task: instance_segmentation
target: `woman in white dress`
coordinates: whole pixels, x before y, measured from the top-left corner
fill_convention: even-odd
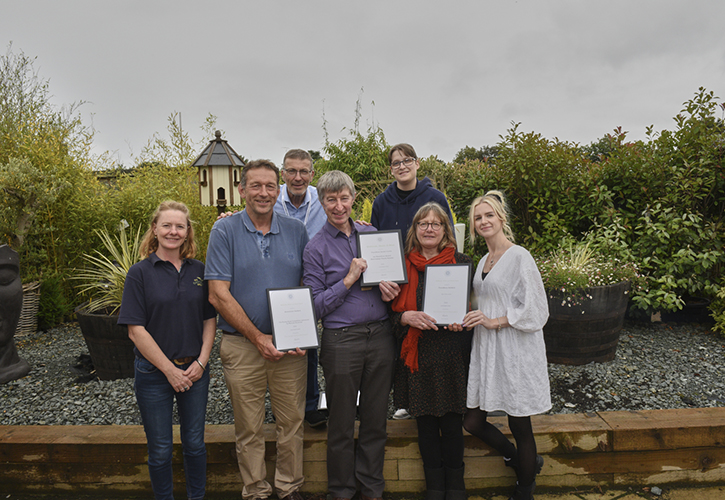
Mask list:
[[[464,318],[463,325],[468,328],[475,327],[472,348],[467,391],[467,412],[464,418],[464,429],[503,454],[506,465],[516,469],[517,485],[510,499],[532,499],[535,486],[535,477],[543,465],[543,458],[537,454],[530,416],[548,411],[551,407],[550,393],[545,346],[542,330],[549,316],[546,295],[540,274],[533,259],[527,250],[514,244],[514,236],[507,222],[507,209],[503,194],[497,191],[491,191],[473,201],[470,211],[470,228],[472,240],[478,235],[485,239],[489,251],[480,261],[473,280],[478,308],[469,312]],[[507,413],[509,426],[516,442],[516,448],[500,430],[487,421],[488,412],[501,410]]]

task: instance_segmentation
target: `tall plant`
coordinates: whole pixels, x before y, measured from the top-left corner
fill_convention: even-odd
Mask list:
[[[323,149],[323,158],[315,162],[316,179],[329,170],[340,170],[350,175],[358,191],[357,201],[355,205],[356,213],[362,213],[362,201],[366,198],[374,199],[392,180],[387,159],[388,144],[383,131],[378,125],[369,125],[366,135],[360,132],[361,106],[361,97],[356,102],[354,127],[348,130],[348,136],[335,142],[330,142],[327,127],[327,122],[323,119],[323,129],[325,133],[325,145]]]
[[[85,283],[79,286],[80,293],[90,293],[90,300],[86,309],[90,312],[94,312],[104,310],[113,315],[120,307],[127,273],[132,266],[140,260],[139,252],[141,235],[141,226],[130,240],[126,233],[126,225],[122,223],[118,226],[119,236],[113,236],[106,230],[96,232],[102,243],[107,253],[96,251],[92,254],[83,254],[87,267],[76,274],[74,278]]]

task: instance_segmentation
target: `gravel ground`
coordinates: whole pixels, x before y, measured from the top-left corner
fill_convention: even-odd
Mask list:
[[[607,410],[630,410],[725,406],[725,378],[721,375],[725,361],[725,340],[715,335],[705,326],[686,324],[649,324],[627,323],[621,333],[616,359],[612,362],[579,366],[549,365],[553,407],[550,413],[568,413]],[[141,424],[133,391],[133,379],[102,381],[87,376],[79,367],[79,356],[89,353],[76,323],[72,323],[33,335],[15,338],[19,354],[33,367],[27,377],[0,385],[0,425],[70,425]],[[207,424],[229,424],[233,422],[232,412],[218,357],[219,335],[210,359],[211,379]]]

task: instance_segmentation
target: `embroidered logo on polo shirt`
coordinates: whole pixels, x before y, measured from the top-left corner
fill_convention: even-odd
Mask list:
[[[204,279],[202,277],[198,276],[193,280],[193,284],[197,286],[203,286]]]

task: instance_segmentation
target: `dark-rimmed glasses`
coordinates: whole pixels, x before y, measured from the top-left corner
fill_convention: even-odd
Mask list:
[[[391,165],[392,169],[396,170],[400,168],[402,164],[403,165],[407,167],[410,167],[417,158],[409,157],[408,157],[401,160],[395,161],[391,163]]]
[[[423,231],[427,230],[429,227],[436,231],[440,230],[442,226],[443,225],[439,222],[418,222],[417,225],[418,229],[422,230]]]

